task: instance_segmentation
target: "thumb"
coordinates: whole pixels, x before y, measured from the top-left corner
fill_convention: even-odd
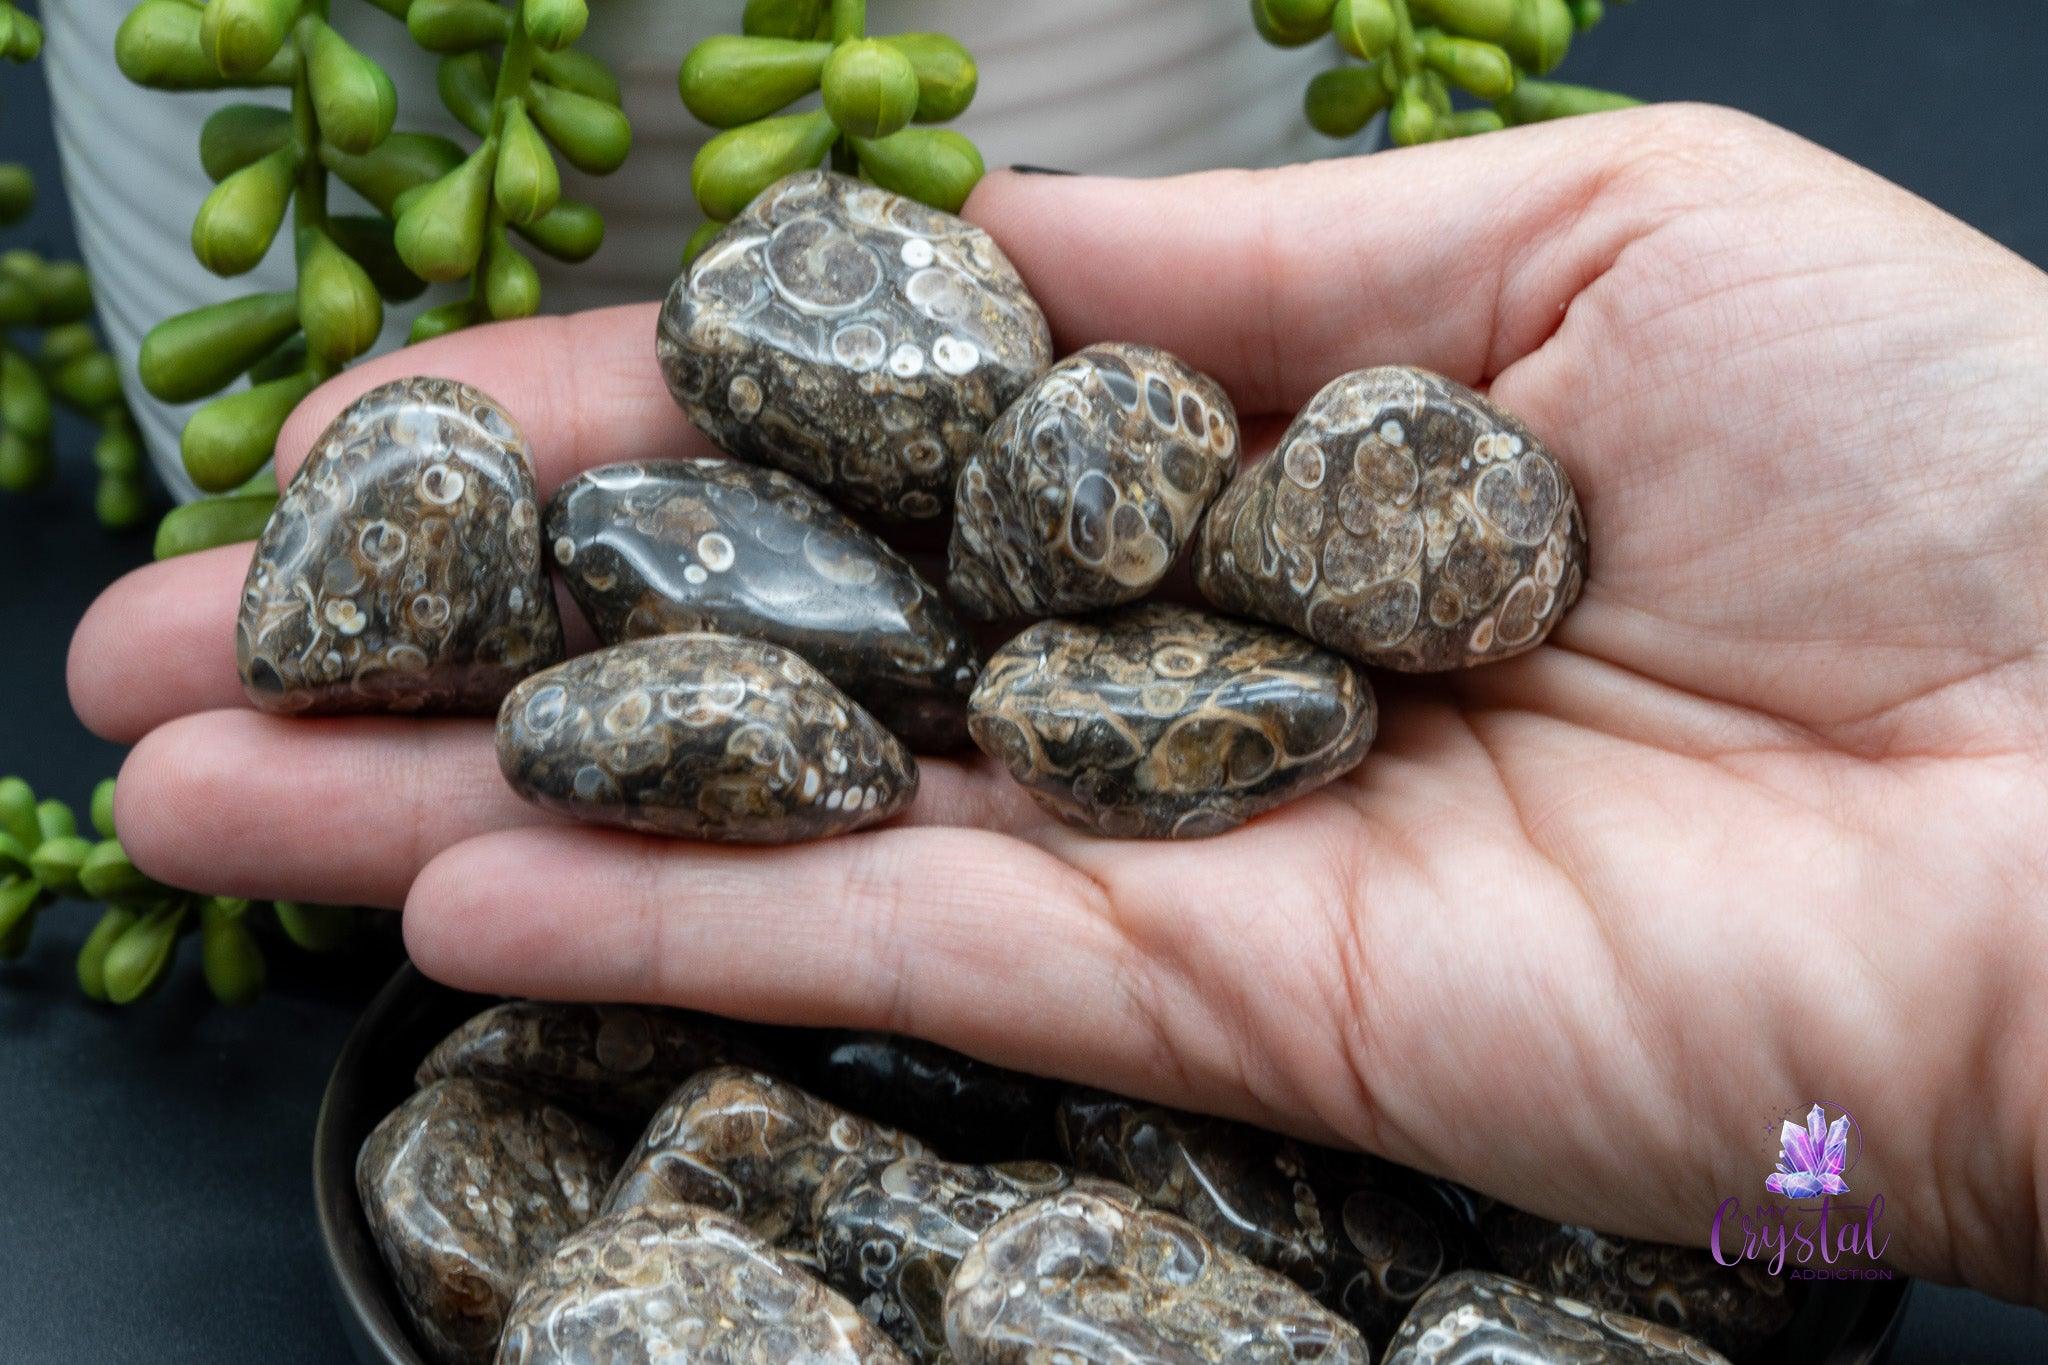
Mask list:
[[[1713,173],[1737,158],[1697,156],[1700,147],[1755,136],[1761,124],[1724,110],[1664,106],[1584,117],[1421,147],[1262,171],[1220,171],[1151,181],[995,172],[980,182],[965,211],[1001,243],[1043,306],[1062,352],[1107,339],[1149,342],[1173,351],[1222,382],[1246,414],[1292,413],[1337,373],[1382,363],[1414,363],[1481,386],[1554,333],[1572,299],[1611,265],[1627,245],[1706,196],[1735,193],[1736,177]]]

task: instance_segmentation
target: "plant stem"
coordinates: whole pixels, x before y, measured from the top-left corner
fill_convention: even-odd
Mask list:
[[[1416,45],[1415,28],[1407,0],[1389,0],[1396,25],[1396,33],[1391,55],[1397,75],[1404,82],[1416,72]]]
[[[505,42],[493,93],[491,121],[487,137],[500,139],[500,149],[508,109],[515,103],[523,103],[530,85],[536,48],[524,27],[523,6],[513,3],[514,24]],[[473,273],[470,294],[472,305],[480,319],[487,315],[487,294],[486,283],[490,254],[504,227],[504,219],[493,193],[487,202],[483,252]]]
[[[831,8],[833,41],[838,43],[865,36],[866,24],[866,0],[832,0]]]
[[[328,231],[327,173],[319,155],[320,134],[311,96],[307,58],[313,26],[325,22],[329,0],[306,0],[293,36],[300,54],[291,94],[291,113],[294,139],[298,150],[297,184],[294,195],[294,226],[297,234],[309,229]],[[308,353],[307,370],[322,379],[330,377],[341,368]],[[295,269],[299,258],[295,241]]]

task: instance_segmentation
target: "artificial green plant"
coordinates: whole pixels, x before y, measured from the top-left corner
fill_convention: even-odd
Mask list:
[[[1565,57],[1575,32],[1595,26],[1605,15],[1603,0],[1250,0],[1254,23],[1269,42],[1296,47],[1328,37],[1356,63],[1341,64],[1313,78],[1305,92],[1305,110],[1311,125],[1331,137],[1350,137],[1384,111],[1390,140],[1403,146],[1497,130],[1505,126],[1629,106],[1636,101],[1618,94],[1544,79]],[[1453,104],[1454,89],[1480,103],[1460,109]]]
[[[118,369],[90,324],[92,297],[84,268],[75,261],[47,260],[25,247],[0,252],[0,375],[0,491],[26,492],[48,483],[55,471],[52,435],[55,402],[64,404],[99,425],[94,457],[99,474],[94,506],[100,522],[113,530],[137,524],[147,512],[140,443],[120,388]],[[0,55],[17,62],[32,61],[40,52],[43,30],[34,18],[0,0]],[[18,224],[33,207],[36,189],[31,172],[19,163],[0,164],[0,225]],[[33,332],[34,340],[22,340],[21,332]]]
[[[957,211],[985,170],[977,147],[957,131],[930,126],[957,117],[973,100],[978,78],[973,58],[960,43],[941,33],[912,33],[869,37],[865,0],[747,0],[740,34],[708,37],[691,49],[678,75],[682,99],[693,115],[721,131],[699,150],[692,168],[692,191],[708,220],[685,248],[688,260],[763,189],[785,175],[825,163],[946,211]],[[781,112],[815,91],[821,107],[794,113]]]
[[[345,943],[357,927],[359,911],[281,902],[267,904],[184,892],[158,882],[134,868],[116,836],[113,812],[114,781],[107,778],[94,790],[89,815],[92,839],[81,833],[74,813],[62,800],[38,798],[20,777],[0,777],[0,960],[15,960],[27,952],[39,915],[56,900],[67,898],[103,903],[102,914],[77,953],[76,974],[81,991],[93,1000],[124,1005],[145,997],[165,978],[182,937],[198,934],[203,975],[213,995],[224,1004],[246,1004],[260,994],[266,975],[265,954],[257,930],[268,919],[288,942],[307,951],[329,951]]]

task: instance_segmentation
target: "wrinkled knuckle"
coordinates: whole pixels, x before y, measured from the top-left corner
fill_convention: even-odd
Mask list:
[[[1631,123],[1629,171],[1639,181],[1681,192],[1724,191],[1769,180],[1777,167],[1797,156],[1804,143],[1795,136],[1751,114],[1705,103],[1646,106]]]

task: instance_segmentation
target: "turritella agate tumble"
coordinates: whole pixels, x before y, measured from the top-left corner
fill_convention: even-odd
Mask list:
[[[1365,676],[1347,661],[1287,632],[1179,606],[1152,603],[1094,617],[1040,622],[995,653],[971,699],[969,726],[978,746],[1001,762],[1044,808],[1068,825],[1113,837],[1198,837],[1220,833],[1334,780],[1361,761],[1376,732],[1376,705]]]
[[[1195,560],[1198,587],[1215,606],[1289,627],[1360,662],[1412,673],[1456,669],[1512,657],[1540,643],[1579,596],[1586,569],[1586,532],[1572,485],[1562,467],[1521,423],[1466,387],[1422,369],[1387,367],[1345,374],[1323,389],[1290,425],[1272,456],[1237,476],[1208,512]]]
[[[539,512],[527,446],[515,424],[492,400],[466,385],[443,379],[411,378],[383,385],[356,401],[331,424],[285,491],[260,538],[242,596],[236,636],[238,665],[245,692],[257,707],[272,712],[437,711],[489,713],[521,678],[562,658],[564,638],[540,553]]]
[[[735,843],[786,843],[847,832],[887,819],[910,801],[918,787],[916,763],[898,741],[800,657],[773,644],[695,632],[656,637],[595,651],[528,679],[506,697],[498,719],[497,750],[501,770],[514,789],[539,805],[579,819],[653,833]]]
[[[1570,1362],[1574,1365],[1728,1365],[1726,1358],[1698,1340],[1663,1325],[1544,1292],[1494,1273],[1466,1270],[1445,1277],[1423,1294],[1387,1347],[1382,1365],[1498,1365],[1503,1361]]]
[[[608,644],[682,631],[713,631],[773,642],[799,653],[915,749],[938,752],[966,743],[965,706],[980,664],[972,642],[937,592],[886,544],[787,474],[738,461],[700,458],[607,466],[582,475],[556,492],[545,513],[546,536],[559,572],[601,639]]]
[[[996,418],[1053,360],[1047,322],[1006,257],[987,234],[962,220],[844,175],[806,170],[764,190],[676,282],[659,316],[658,357],[675,400],[723,451],[793,473],[851,510],[897,519],[934,519],[948,508],[958,470]]]
[[[1089,347],[1054,366],[1003,414],[961,473],[949,557],[949,590],[962,610],[983,618],[1069,615],[1117,606],[1141,598],[1163,578],[1194,536],[1203,512],[1236,468],[1240,445],[1235,410],[1219,385],[1165,351],[1144,345],[1112,343]]]

